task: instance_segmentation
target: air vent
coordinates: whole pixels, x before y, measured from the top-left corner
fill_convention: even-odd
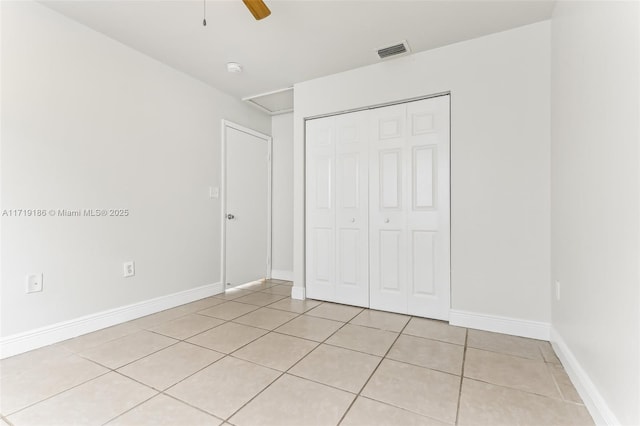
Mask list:
[[[402,55],[410,52],[409,46],[408,46],[407,42],[403,40],[403,41],[387,46],[377,49],[377,53],[380,59],[385,59],[394,56]]]

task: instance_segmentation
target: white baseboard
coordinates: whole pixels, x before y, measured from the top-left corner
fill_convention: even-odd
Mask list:
[[[221,283],[215,283],[179,292],[85,316],[71,320],[61,322],[29,331],[0,338],[0,359],[15,355],[98,330],[194,301],[217,294],[222,293],[224,289]]]
[[[300,286],[295,286],[295,284],[292,288],[291,297],[292,299],[301,300],[305,300],[306,296],[305,295],[305,288]]]
[[[551,327],[551,343],[554,349],[576,389],[593,419],[596,425],[619,425],[621,424],[604,399],[592,381],[587,373],[582,367],[562,337],[556,329]]]
[[[549,341],[550,335],[550,324],[542,322],[506,317],[490,315],[451,309],[449,316],[449,321],[451,325],[459,326],[523,337],[545,340]]]
[[[293,271],[283,270],[278,270],[272,269],[271,273],[271,277],[272,279],[276,279],[288,281],[293,281]]]

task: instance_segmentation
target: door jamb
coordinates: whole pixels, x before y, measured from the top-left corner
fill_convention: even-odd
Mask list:
[[[227,190],[226,186],[227,182],[226,170],[227,170],[226,152],[227,138],[227,129],[231,128],[264,140],[267,144],[267,232],[267,241],[266,278],[271,279],[272,249],[272,137],[228,120],[222,118],[221,123],[221,159],[220,214],[221,222],[220,281],[224,292],[227,288],[226,281],[226,214],[227,202],[226,198]]]

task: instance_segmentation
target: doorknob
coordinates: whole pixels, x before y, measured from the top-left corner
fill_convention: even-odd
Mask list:
[[[389,223],[390,222],[389,218],[385,218],[384,223]]]
[[[352,218],[351,221],[353,224],[355,222],[355,218]]]
[[[232,220],[236,217],[232,214],[227,214],[227,218],[228,220]]]

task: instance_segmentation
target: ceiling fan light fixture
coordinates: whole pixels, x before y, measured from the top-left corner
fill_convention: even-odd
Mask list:
[[[271,13],[270,9],[266,5],[262,0],[243,0],[244,3],[256,20],[260,20],[268,17]]]

